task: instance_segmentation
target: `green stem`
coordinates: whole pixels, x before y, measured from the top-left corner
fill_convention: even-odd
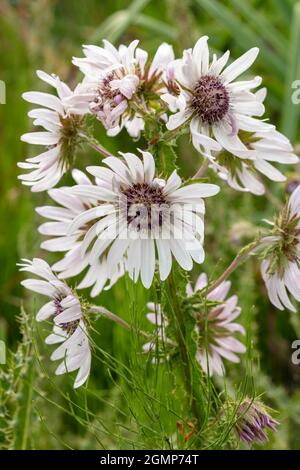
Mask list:
[[[112,153],[99,143],[98,140],[93,137],[87,135],[82,133],[80,133],[79,136],[85,140],[89,146],[105,157],[112,156]]]
[[[205,295],[207,295],[219,286],[222,282],[226,280],[237,267],[250,256],[259,248],[267,244],[274,242],[274,237],[264,237],[248,245],[241,250],[226,269],[216,281],[211,284],[208,288],[204,288]]]
[[[198,170],[192,178],[192,179],[196,179],[201,178],[205,175],[209,167],[209,163],[210,163],[208,158],[206,158]]]
[[[22,433],[21,442],[21,450],[26,450],[27,446],[29,430],[31,411],[33,392],[34,367],[33,359],[31,359],[31,363],[29,367],[29,377],[27,393],[26,405],[25,406],[24,417]]]
[[[136,331],[139,335],[144,337],[148,339],[151,338],[151,335],[144,331],[135,329],[135,328],[123,319],[121,318],[117,315],[111,312],[107,309],[105,307],[92,305],[90,308],[90,312],[98,314],[113,321],[129,331]]]
[[[195,418],[198,425],[199,426],[202,421],[196,396],[194,388],[193,379],[191,371],[191,366],[189,354],[188,350],[186,346],[185,335],[185,328],[184,319],[180,305],[178,301],[178,294],[174,280],[172,271],[168,279],[168,285],[171,298],[173,302],[173,307],[175,319],[175,327],[177,339],[178,344],[182,360],[185,383],[191,404],[193,413]]]

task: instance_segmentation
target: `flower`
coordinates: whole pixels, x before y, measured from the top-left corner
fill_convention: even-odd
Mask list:
[[[68,227],[75,217],[86,211],[95,207],[95,201],[91,200],[87,197],[71,194],[71,190],[67,187],[51,189],[47,194],[60,206],[44,206],[36,208],[38,214],[51,220],[39,226],[39,232],[44,235],[52,237],[41,243],[41,248],[51,252],[66,252],[62,259],[55,263],[52,267],[58,274],[59,278],[65,279],[76,276],[87,269],[86,275],[76,287],[79,289],[91,287],[91,297],[97,296],[103,289],[108,290],[124,273],[124,263],[118,265],[114,271],[109,276],[105,253],[91,267],[89,264],[89,254],[88,250],[84,251],[82,241],[86,235],[86,242],[92,234],[91,227],[87,224],[80,228],[70,235],[68,233]],[[82,172],[76,169],[72,173],[73,178],[76,183],[89,186],[93,185],[88,177]]]
[[[257,176],[257,172],[259,172],[273,181],[282,182],[287,178],[269,162],[274,162],[284,164],[294,164],[299,161],[298,157],[293,153],[293,148],[289,140],[282,134],[274,129],[265,131],[250,132],[240,131],[239,136],[249,151],[249,159],[245,158],[240,158],[227,150],[223,150],[220,152],[213,152],[210,158],[210,167],[224,180],[234,189],[242,191],[248,191],[256,195],[261,195],[265,193],[265,188],[262,182]],[[263,102],[266,95],[265,89],[261,89],[256,94],[257,99]]]
[[[73,62],[85,75],[82,96],[82,104],[87,103],[91,112],[97,116],[107,130],[108,135],[117,135],[125,125],[129,134],[134,138],[138,138],[145,125],[144,114],[156,111],[158,99],[162,93],[166,92],[165,80],[166,76],[165,72],[168,64],[174,59],[173,48],[164,42],[158,49],[151,64],[147,63],[148,56],[147,52],[137,47],[138,41],[132,41],[129,46],[121,45],[116,49],[109,41],[103,40],[104,48],[92,45],[82,46],[86,58],[74,58]]]
[[[136,282],[140,276],[144,287],[149,288],[152,282],[155,270],[156,248],[158,255],[158,263],[160,279],[165,280],[171,271],[172,254],[183,269],[192,270],[193,262],[202,263],[204,258],[203,242],[204,230],[203,218],[204,212],[204,202],[202,198],[216,195],[220,188],[216,185],[195,183],[184,187],[175,169],[167,181],[155,177],[155,165],[153,157],[150,153],[141,151],[143,161],[132,153],[122,153],[123,159],[111,156],[102,160],[106,166],[90,166],[86,170],[97,178],[98,185],[78,185],[70,188],[71,194],[93,201],[94,207],[78,214],[70,225],[68,234],[72,236],[89,224],[90,230],[85,236],[82,243],[82,251],[85,252],[88,246],[93,242],[89,258],[89,263],[93,266],[107,249],[107,264],[111,273],[125,256],[129,276]]]
[[[266,408],[260,401],[245,398],[238,408],[237,413],[237,420],[235,424],[235,428],[240,440],[250,445],[256,443],[265,444],[263,443],[269,440],[265,432],[266,428],[276,431],[276,427],[280,424],[271,417]]]
[[[272,304],[282,311],[285,308],[297,312],[289,297],[287,291],[298,301],[300,301],[300,202],[300,185],[293,192],[283,211],[279,216],[275,222],[274,231],[274,241],[264,254],[264,258],[261,265],[261,271],[268,293],[269,298]]]
[[[58,96],[42,92],[28,92],[21,95],[27,101],[43,107],[29,111],[28,116],[34,119],[33,125],[43,127],[45,131],[32,132],[21,135],[21,140],[30,144],[46,146],[46,151],[32,158],[28,158],[25,162],[19,162],[18,165],[21,169],[31,170],[29,173],[18,176],[23,184],[30,186],[34,192],[44,191],[56,185],[67,170],[72,166],[78,146],[81,142],[80,132],[84,124],[83,118],[80,114],[86,112],[81,109],[81,105],[75,102],[69,103],[70,98],[76,96],[80,89],[81,84],[72,92],[68,86],[55,76],[51,76],[42,71],[37,71],[38,77],[45,82],[55,88]]]
[[[77,388],[86,382],[90,373],[91,359],[91,353],[87,334],[86,323],[81,304],[79,300],[67,284],[56,277],[48,264],[40,258],[34,258],[33,261],[23,259],[21,264],[20,271],[26,271],[42,278],[42,280],[32,279],[28,279],[21,282],[23,286],[30,290],[49,297],[51,300],[42,307],[37,313],[36,318],[39,321],[46,320],[52,317],[54,325],[52,333],[45,340],[46,344],[54,344],[61,343],[59,347],[52,353],[51,360],[63,360],[56,370],[56,375],[60,375],[67,372],[78,371],[74,384],[74,388]]]
[[[239,332],[244,335],[245,331],[241,325],[233,322],[240,314],[241,310],[237,305],[238,297],[234,295],[225,300],[231,285],[230,281],[223,281],[221,284],[207,295],[207,302],[215,302],[218,304],[211,307],[207,304],[208,312],[197,312],[195,316],[196,321],[195,332],[197,346],[196,359],[199,363],[204,371],[210,375],[217,374],[221,376],[225,373],[223,362],[223,358],[235,363],[241,362],[237,354],[245,353],[246,349],[244,345],[234,337],[234,332]],[[194,290],[190,284],[187,285],[187,293],[190,297],[198,291],[204,289],[207,285],[207,276],[203,272],[198,278]]]
[[[162,313],[160,304],[156,304],[152,302],[148,302],[147,307],[149,311],[146,315],[151,324],[155,325],[155,334],[154,332],[155,339],[143,344],[143,352],[148,353],[155,354],[151,362],[155,364],[169,359],[169,355],[166,355],[166,350],[168,347],[172,347],[176,345],[174,342],[167,337],[165,331],[168,325],[168,321],[165,315]]]
[[[167,93],[161,97],[166,102],[173,113],[169,118],[167,125],[168,129],[172,131],[185,123],[189,123],[193,144],[197,150],[210,157],[211,151],[219,151],[225,149],[241,158],[250,158],[246,147],[238,136],[239,131],[249,131],[253,132],[267,130],[271,128],[270,124],[260,121],[252,116],[262,116],[264,112],[264,105],[251,90],[261,84],[261,77],[246,81],[235,81],[235,79],[248,69],[254,63],[259,51],[258,47],[251,49],[224,69],[229,58],[229,50],[219,59],[214,55],[213,60],[209,62],[209,52],[207,44],[208,36],[203,36],[198,40],[193,49],[184,50],[182,59],[175,60],[172,64],[176,81],[179,87],[179,93]]]

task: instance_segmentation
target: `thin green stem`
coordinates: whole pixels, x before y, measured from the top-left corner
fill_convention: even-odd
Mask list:
[[[170,295],[173,301],[173,306],[175,318],[175,327],[177,339],[182,360],[183,364],[183,369],[185,381],[186,386],[191,403],[193,413],[198,425],[199,425],[201,421],[201,417],[197,400],[194,388],[189,354],[188,350],[186,346],[185,335],[185,330],[184,319],[182,315],[182,311],[180,305],[178,301],[178,295],[172,271],[168,279],[168,284]]]
[[[31,362],[29,368],[29,377],[27,393],[27,397],[25,406],[24,417],[21,442],[21,450],[25,450],[27,449],[27,445],[29,432],[30,422],[33,391],[34,370],[34,366],[33,359],[31,359]]]
[[[129,331],[136,331],[139,335],[144,337],[148,339],[152,336],[146,332],[143,331],[135,328],[123,319],[121,318],[104,307],[100,306],[96,306],[94,305],[90,307],[90,312],[98,314],[113,321]]]
[[[99,143],[98,140],[93,137],[87,135],[82,133],[80,133],[79,136],[85,140],[89,146],[105,157],[112,156],[112,153]]]
[[[196,179],[201,178],[205,175],[209,167],[209,163],[210,163],[208,158],[206,158],[198,170],[194,175],[192,178],[192,179]]]
[[[219,286],[222,282],[226,280],[237,267],[250,256],[259,248],[264,246],[267,244],[274,242],[274,237],[270,236],[271,237],[265,237],[258,240],[248,245],[241,250],[226,269],[216,281],[211,284],[208,288],[204,288],[203,292],[207,295]]]

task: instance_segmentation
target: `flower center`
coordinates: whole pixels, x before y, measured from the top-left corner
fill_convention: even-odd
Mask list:
[[[79,323],[79,320],[75,320],[73,321],[59,324],[60,327],[70,335],[73,334],[77,327]],[[58,298],[56,299],[54,299],[54,304],[56,309],[55,314],[56,315],[57,315],[61,314],[64,310],[64,309],[61,304],[61,300]]]
[[[146,183],[136,183],[122,191],[122,201],[123,209],[125,210],[128,224],[135,226],[138,231],[142,229],[152,229],[158,226],[162,226],[164,209],[168,208],[169,206],[161,187],[157,185]]]
[[[203,122],[207,123],[211,125],[220,121],[225,116],[229,109],[229,95],[227,90],[218,77],[207,75],[201,77],[194,87],[191,105],[197,116],[201,118]]]

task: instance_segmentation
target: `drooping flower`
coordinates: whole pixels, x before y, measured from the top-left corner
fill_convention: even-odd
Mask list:
[[[36,192],[43,191],[55,186],[68,169],[72,167],[75,156],[82,139],[80,136],[84,123],[83,116],[80,114],[85,114],[87,110],[82,110],[81,103],[77,103],[74,99],[72,103],[69,102],[70,98],[76,96],[82,86],[80,85],[73,91],[56,76],[51,76],[41,71],[37,71],[38,77],[45,82],[55,88],[57,96],[48,93],[40,92],[27,92],[22,95],[25,100],[42,107],[29,111],[28,116],[34,119],[33,124],[45,129],[42,131],[32,132],[21,135],[21,140],[27,143],[46,147],[46,150],[37,156],[31,158],[27,158],[25,162],[18,163],[18,166],[23,169],[29,170],[31,172],[18,176],[24,185],[31,186],[32,191]]]
[[[28,279],[21,282],[23,286],[30,290],[49,297],[51,300],[42,307],[37,313],[36,318],[39,321],[47,320],[52,317],[54,326],[53,331],[45,340],[46,344],[56,344],[61,343],[57,349],[51,354],[51,361],[62,360],[56,371],[56,375],[60,375],[68,372],[78,371],[74,384],[74,388],[78,388],[85,383],[89,376],[91,363],[91,353],[87,331],[86,322],[80,301],[68,285],[64,282],[58,279],[46,262],[38,258],[34,258],[33,261],[23,259],[20,265],[20,271],[25,271],[33,274],[43,279]]]
[[[129,276],[136,282],[140,276],[143,284],[146,288],[150,287],[155,272],[156,250],[158,255],[158,267],[161,280],[165,280],[170,273],[173,255],[183,269],[191,270],[194,262],[202,263],[204,258],[203,242],[204,232],[203,216],[205,208],[203,198],[216,195],[220,188],[216,185],[195,183],[185,186],[175,170],[166,181],[155,177],[155,163],[151,153],[142,151],[143,161],[135,155],[130,153],[121,154],[124,158],[108,157],[102,161],[106,166],[87,167],[88,171],[97,178],[97,185],[78,185],[70,188],[70,193],[82,198],[88,198],[95,206],[75,216],[69,228],[69,236],[75,234],[89,224],[89,229],[82,242],[82,249],[84,253],[93,242],[89,257],[89,263],[93,266],[107,249],[107,263],[111,273],[125,256]]]
[[[237,332],[245,335],[244,327],[234,321],[240,314],[241,308],[237,306],[238,299],[236,295],[226,298],[231,285],[230,281],[225,281],[207,295],[207,301],[214,302],[218,304],[211,307],[207,306],[208,311],[195,313],[196,324],[195,329],[195,337],[197,344],[196,360],[198,361],[204,371],[210,375],[216,374],[222,376],[225,372],[223,358],[235,363],[241,362],[237,354],[245,353],[246,349],[242,343],[233,336]],[[199,277],[193,290],[191,284],[187,284],[187,294],[190,296],[203,289],[207,286],[207,276],[203,272]]]
[[[269,298],[272,304],[282,311],[285,308],[297,312],[289,297],[288,292],[298,301],[300,301],[300,185],[293,192],[288,202],[275,222],[274,229],[274,243],[266,250],[261,266],[261,271],[268,293]]]
[[[279,423],[271,417],[265,406],[257,399],[252,400],[245,398],[238,408],[237,413],[237,419],[235,425],[236,431],[240,440],[250,445],[256,443],[263,444],[269,440],[265,430],[270,429],[274,432]]]
[[[249,159],[246,158],[246,153],[243,159],[234,155],[234,151],[223,150],[219,152],[212,152],[210,158],[210,167],[224,180],[234,189],[241,191],[249,191],[256,195],[262,195],[265,191],[265,187],[259,176],[259,173],[273,181],[282,182],[287,180],[283,173],[273,166],[273,163],[288,164],[294,164],[299,161],[298,157],[294,153],[293,148],[289,140],[282,134],[274,129],[266,131],[248,132],[244,131],[240,131],[238,135],[249,151]],[[261,89],[256,94],[257,99],[263,103],[265,96],[265,89]]]
[[[79,228],[70,235],[68,233],[69,226],[75,217],[94,207],[96,202],[88,197],[72,194],[68,187],[50,189],[48,193],[52,200],[56,202],[59,206],[44,206],[36,208],[38,214],[51,220],[39,226],[39,232],[51,238],[41,243],[41,248],[53,252],[65,252],[63,258],[54,264],[51,268],[58,273],[59,278],[65,279],[76,276],[86,270],[85,276],[77,286],[77,289],[91,288],[91,296],[95,297],[104,289],[109,289],[124,273],[124,263],[119,264],[114,271],[109,274],[105,253],[91,266],[89,263],[89,250],[84,251],[82,241],[86,235],[86,241],[93,234],[88,223]],[[92,186],[91,180],[82,172],[78,170],[73,170],[72,175],[75,182],[80,185]]]
[[[148,61],[148,56],[147,52],[137,47],[138,41],[132,41],[129,46],[121,45],[116,49],[109,41],[104,40],[104,48],[92,45],[82,46],[86,58],[74,58],[73,62],[85,75],[82,102],[88,104],[90,111],[95,114],[107,130],[108,135],[117,135],[124,126],[133,138],[138,138],[145,125],[144,114],[156,112],[159,103],[158,99],[162,93],[166,93],[166,72],[167,66],[174,58],[173,48],[164,42],[158,49],[151,64]]]
[[[176,60],[172,63],[176,81],[179,87],[180,93],[167,93],[161,97],[168,103],[170,110],[174,113],[169,118],[167,125],[168,129],[172,130],[177,128],[185,123],[189,123],[193,144],[198,151],[208,156],[214,151],[225,149],[241,158],[250,158],[248,150],[238,135],[239,131],[256,132],[268,130],[273,126],[255,118],[264,115],[264,104],[250,91],[260,85],[261,81],[260,77],[245,81],[234,81],[254,63],[259,51],[258,47],[251,49],[224,69],[229,58],[229,50],[219,59],[214,55],[211,62],[209,58],[209,50],[207,44],[208,36],[203,36],[197,42],[193,49],[185,50],[181,59]]]

